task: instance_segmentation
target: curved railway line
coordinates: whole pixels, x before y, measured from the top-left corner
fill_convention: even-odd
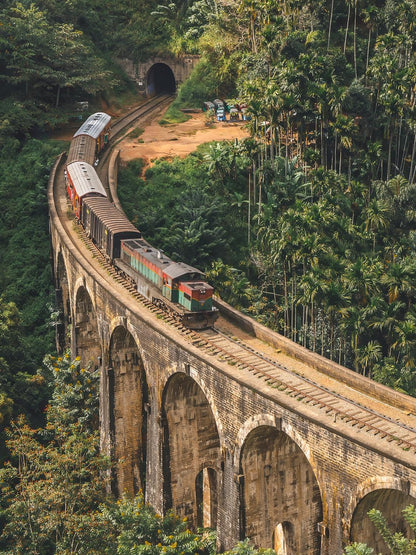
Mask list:
[[[255,348],[242,336],[238,337],[219,321],[214,328],[200,331],[190,330],[178,322],[175,317],[142,296],[128,280],[119,274],[115,268],[108,262],[94,244],[78,225],[79,236],[91,255],[101,267],[101,275],[111,282],[122,286],[134,299],[172,327],[196,348],[218,360],[234,367],[236,373],[249,373],[276,393],[286,395],[299,403],[299,412],[305,404],[312,409],[318,419],[329,418],[335,424],[341,422],[348,426],[350,433],[365,432],[375,438],[395,445],[404,451],[416,454],[416,414],[382,402],[335,379],[329,380],[321,371],[321,383],[316,370],[307,377],[306,371],[300,370],[299,364],[290,368],[289,358],[278,356],[278,350]],[[98,169],[105,185],[108,189],[108,166],[112,145],[124,135],[128,133],[129,126],[153,112],[169,101],[168,96],[148,102],[115,123],[110,147],[102,157]],[[58,176],[54,184],[54,199],[61,222],[75,246],[73,221],[68,219],[65,192],[58,185]],[[365,436],[361,436],[359,441],[365,441]],[[57,170],[56,177],[63,172]]]
[[[112,150],[118,142],[122,140],[131,130],[132,127],[137,121],[142,120],[151,115],[157,110],[161,109],[169,104],[173,98],[172,95],[160,95],[155,97],[135,108],[117,120],[111,127],[111,135],[110,148],[106,149],[101,156],[100,162],[97,168],[97,172],[111,200],[111,192],[109,188],[108,177],[108,168]]]

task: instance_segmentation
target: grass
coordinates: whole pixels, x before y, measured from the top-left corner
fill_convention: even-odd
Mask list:
[[[137,138],[144,133],[144,129],[140,128],[135,128],[135,129],[131,131],[128,135],[129,138],[133,139]]]
[[[167,111],[164,116],[159,122],[160,125],[166,125],[182,123],[188,121],[191,117],[191,116],[182,112],[178,107],[175,100],[171,105]]]

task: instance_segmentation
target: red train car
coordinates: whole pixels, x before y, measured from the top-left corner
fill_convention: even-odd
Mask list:
[[[80,219],[81,213],[82,199],[87,196],[96,196],[107,197],[107,194],[96,172],[92,166],[84,162],[73,162],[67,166],[65,175],[67,192],[75,214],[78,219]]]

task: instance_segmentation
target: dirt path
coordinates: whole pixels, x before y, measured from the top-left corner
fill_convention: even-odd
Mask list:
[[[120,144],[122,161],[127,162],[139,158],[146,159],[146,165],[150,165],[156,158],[171,158],[175,156],[184,157],[196,149],[198,145],[212,141],[232,140],[236,138],[241,139],[249,136],[243,122],[237,123],[224,122],[216,123],[209,127],[205,125],[205,113],[193,113],[187,122],[174,125],[158,125],[162,116],[159,115],[145,127],[144,132],[137,138],[126,137]]]

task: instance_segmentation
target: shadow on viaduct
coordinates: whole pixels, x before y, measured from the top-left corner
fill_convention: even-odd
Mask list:
[[[49,189],[50,218],[56,288],[65,316],[60,338],[62,346],[68,336],[73,356],[78,354],[85,365],[89,363],[100,368],[100,416],[102,449],[112,457],[114,468],[111,487],[115,493],[145,491],[146,498],[161,514],[171,507],[193,526],[217,527],[220,548],[228,549],[247,536],[258,546],[280,549],[279,553],[289,555],[341,554],[345,543],[352,540],[367,542],[384,554],[382,543],[365,515],[370,508],[379,507],[397,529],[406,529],[400,510],[416,499],[416,476],[414,455],[397,456],[397,451],[379,448],[376,438],[367,444],[328,419],[318,420],[307,406],[270,388],[212,356],[202,353],[170,326],[157,318],[97,270],[89,259],[78,252],[68,237],[54,210],[52,187],[53,173]]]

